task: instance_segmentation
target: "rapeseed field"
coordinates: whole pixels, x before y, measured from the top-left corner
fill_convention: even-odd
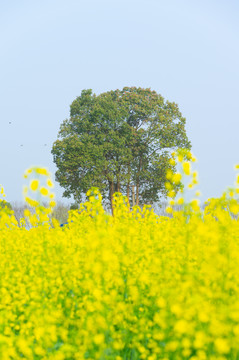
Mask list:
[[[171,198],[167,210],[168,216],[157,216],[149,206],[129,208],[126,199],[119,194],[115,194],[114,205],[114,216],[107,214],[102,207],[101,196],[95,188],[88,192],[88,200],[76,211],[70,211],[68,225],[61,227],[51,216],[54,205],[53,184],[46,169],[35,168],[26,171],[25,177],[29,184],[24,190],[25,200],[36,209],[34,213],[26,210],[24,219],[18,224],[11,210],[2,206],[0,220],[0,360],[30,359],[75,360],[133,360],[144,359],[149,360],[170,359],[213,360],[239,359],[239,223],[237,217],[239,211],[237,198],[239,191],[239,177],[233,188],[223,194],[220,199],[210,199],[203,208],[199,206],[199,191],[186,205],[183,193],[176,199],[172,183],[180,184],[182,176],[189,181],[187,185],[193,192],[198,181],[196,172],[192,170],[194,158],[190,156],[185,157],[181,154],[170,161],[179,161],[183,171],[175,174],[169,172],[167,185]],[[42,196],[48,203],[47,207],[41,204]],[[2,200],[5,191],[1,188]]]

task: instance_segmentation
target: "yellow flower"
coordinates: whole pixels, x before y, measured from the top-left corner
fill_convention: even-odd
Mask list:
[[[181,319],[177,321],[174,327],[174,330],[177,332],[182,334],[187,332],[188,328],[188,324],[187,321],[183,320],[185,319]]]
[[[165,187],[167,190],[171,190],[172,188],[172,187],[171,183],[167,182],[165,183]]]
[[[45,355],[46,351],[44,348],[38,345],[36,347],[35,345],[34,351],[36,355],[43,356]]]
[[[176,196],[176,192],[174,190],[170,190],[168,194],[168,197],[173,198]]]
[[[200,203],[198,199],[194,199],[191,201],[191,205],[193,210],[194,211],[196,212],[200,210],[200,206],[199,205]]]
[[[53,208],[54,207],[56,206],[56,202],[54,201],[50,201],[49,204],[49,206]]]
[[[166,207],[165,211],[167,211],[165,212],[169,214],[173,213],[173,210],[171,206],[167,206],[169,207]]]
[[[25,209],[24,212],[24,216],[26,217],[30,217],[31,216],[31,212],[27,209]]]
[[[22,354],[23,353],[26,356],[31,358],[32,356],[32,352],[30,346],[30,345],[26,339],[22,338],[19,337],[17,340],[17,344],[18,348]]]
[[[171,170],[167,170],[166,174],[166,178],[169,180],[171,179],[173,174]]]
[[[164,308],[166,306],[166,302],[164,298],[163,297],[159,297],[156,301],[157,306],[161,307],[159,308]]]
[[[178,155],[177,159],[179,163],[183,162],[183,156],[182,155]]]
[[[40,191],[41,195],[46,196],[47,196],[49,192],[48,189],[44,188],[46,187],[41,187]]]
[[[173,166],[177,165],[176,164],[176,163],[175,159],[171,158],[169,161],[169,164]]]
[[[185,174],[186,175],[188,175],[189,176],[191,172],[191,165],[189,161],[184,161],[182,164],[183,170]]]
[[[30,184],[30,188],[32,191],[36,191],[38,188],[39,184],[39,180],[35,180],[37,179],[33,180],[32,180]]]
[[[228,354],[230,351],[230,347],[228,343],[227,339],[221,338],[217,338],[214,343],[216,349],[219,354]]]
[[[96,334],[93,339],[95,344],[98,345],[100,345],[104,343],[105,339],[105,338],[103,334]]]
[[[178,341],[174,340],[170,341],[166,344],[166,350],[169,351],[174,351],[172,352],[176,351],[176,348],[177,350],[179,344]]]
[[[119,350],[123,348],[124,346],[123,342],[119,341],[114,341],[113,346],[114,349]]]
[[[172,180],[175,184],[179,184],[182,178],[182,175],[179,173],[175,173],[172,178]]]
[[[47,183],[48,187],[52,187],[51,188],[54,186],[50,178],[48,180],[47,178]]]
[[[234,203],[230,205],[229,208],[231,212],[235,215],[239,213],[239,204],[238,203]]]
[[[185,198],[181,197],[177,200],[178,205],[182,205],[184,203],[184,199]]]
[[[27,169],[25,172],[23,177],[26,179],[32,172],[32,169]]]
[[[25,197],[25,201],[31,206],[33,207],[37,207],[39,204],[39,202],[35,200],[28,197]]]
[[[42,175],[49,176],[50,175],[49,171],[45,168],[36,168],[35,170],[37,174]]]

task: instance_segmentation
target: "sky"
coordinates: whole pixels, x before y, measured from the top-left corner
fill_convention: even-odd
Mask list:
[[[135,86],[155,90],[167,100],[177,103],[181,112],[186,119],[186,129],[188,137],[192,144],[192,150],[198,161],[195,166],[199,173],[200,188],[203,199],[220,196],[228,186],[233,186],[235,179],[234,165],[239,162],[239,119],[238,115],[239,75],[239,2],[235,0],[150,0],[21,0],[0,1],[0,183],[4,186],[8,202],[23,200],[22,189],[24,184],[23,174],[26,169],[34,165],[47,167],[54,177],[56,169],[51,152],[52,146],[57,137],[60,126],[64,119],[68,118],[70,105],[83,89],[91,89],[97,94],[110,90],[121,89],[125,86]],[[55,191],[57,200],[62,200],[63,190],[56,182]],[[66,204],[73,201],[65,199]]]

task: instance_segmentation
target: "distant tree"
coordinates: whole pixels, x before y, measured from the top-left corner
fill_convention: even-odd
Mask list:
[[[65,190],[64,196],[69,198],[72,194],[76,202],[80,202],[83,194],[92,186],[98,187],[104,198],[109,200],[112,209],[112,200],[114,192],[121,192],[127,196],[131,205],[140,205],[144,203],[152,203],[159,200],[160,196],[165,196],[167,192],[165,186],[166,172],[169,168],[174,171],[173,166],[169,164],[171,151],[180,148],[192,148],[185,132],[185,120],[175,103],[165,101],[162,96],[151,90],[133,87],[126,87],[121,90],[110,91],[97,96],[90,90],[83,90],[80,96],[75,99],[70,107],[70,118],[65,120],[61,125],[57,140],[53,144],[52,152],[55,163],[58,169],[56,173],[56,179]]]

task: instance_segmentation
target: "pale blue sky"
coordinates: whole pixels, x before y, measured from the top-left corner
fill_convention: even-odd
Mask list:
[[[204,198],[220,195],[225,188],[233,184],[235,176],[233,165],[239,162],[239,118],[238,114],[239,96],[239,2],[235,0],[167,0],[163,1],[159,0],[77,0],[0,0],[0,44],[1,48],[0,73],[0,183],[4,185],[9,201],[22,200],[23,172],[32,165],[46,166],[54,175],[55,169],[50,151],[53,143],[56,139],[61,122],[68,117],[70,104],[83,90],[91,87],[96,94],[126,86],[150,87],[168,100],[176,102],[187,121],[187,134],[193,145],[193,151],[198,159],[197,168],[199,172],[200,186]],[[62,189],[56,184],[57,199],[61,199]]]

